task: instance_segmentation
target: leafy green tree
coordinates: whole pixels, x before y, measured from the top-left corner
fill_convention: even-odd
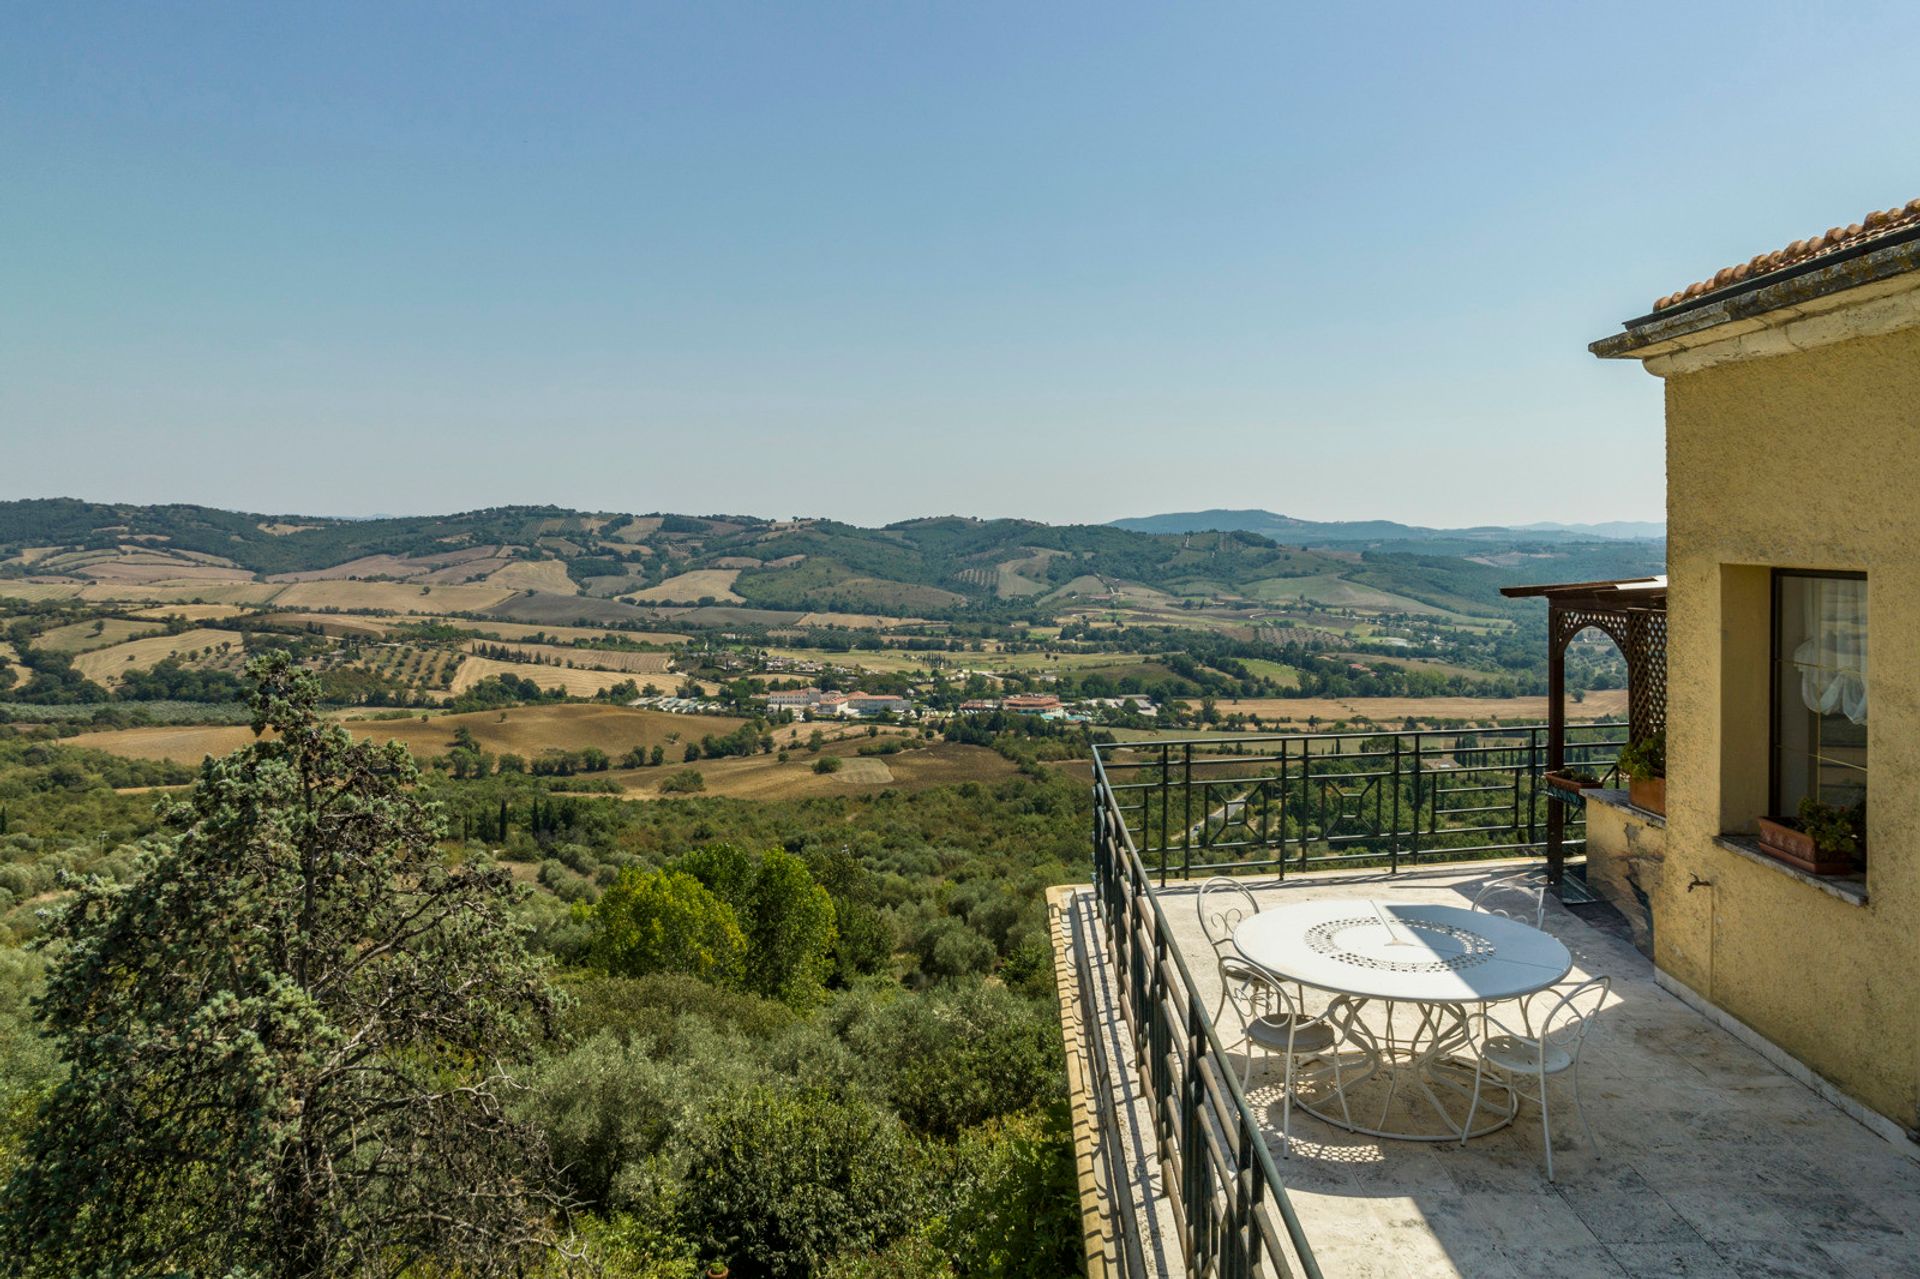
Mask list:
[[[514,921],[517,892],[505,871],[450,869],[436,846],[443,823],[412,790],[419,774],[403,746],[362,743],[316,714],[316,685],[277,653],[252,664],[254,744],[204,765],[192,796],[168,814],[177,835],[147,856],[131,884],[85,883],[54,924],[58,958],[36,1016],[66,1065],[0,1201],[0,1251],[24,1276],[186,1274],[281,1277],[391,1275],[399,1259],[482,1277],[512,1273],[540,1243],[551,1202],[541,1184],[546,1161],[534,1131],[509,1117],[504,1102],[553,1003],[546,978]]]
[[[809,1007],[824,996],[826,979],[832,971],[837,934],[832,896],[815,880],[804,859],[778,848],[756,855],[728,845],[715,845],[691,851],[677,863],[733,907],[747,934],[750,957],[744,975],[745,989],[799,1008]]]
[[[625,869],[591,909],[593,935],[589,950],[589,961],[606,972],[635,977],[658,972],[682,973],[724,985],[740,980],[748,944],[731,905],[708,890],[695,876],[679,871],[648,871],[631,866]]]

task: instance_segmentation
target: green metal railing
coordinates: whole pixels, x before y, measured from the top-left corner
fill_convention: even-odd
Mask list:
[[[1139,852],[1161,879],[1260,870],[1276,872],[1345,866],[1379,866],[1393,871],[1410,864],[1583,849],[1584,808],[1555,802],[1565,794],[1550,782],[1548,728],[1534,725],[1507,728],[1271,735],[1230,735],[1095,747],[1099,774]],[[1617,780],[1616,759],[1627,738],[1624,724],[1603,723],[1567,729],[1563,766],[1587,771],[1605,783]]]

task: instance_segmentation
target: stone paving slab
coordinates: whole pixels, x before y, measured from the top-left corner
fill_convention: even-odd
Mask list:
[[[1278,1062],[1256,1061],[1248,1098],[1268,1128],[1270,1145],[1327,1279],[1349,1276],[1516,1278],[1542,1276],[1920,1276],[1920,1164],[1656,985],[1651,965],[1632,945],[1550,903],[1545,926],[1568,946],[1576,963],[1570,980],[1611,975],[1613,989],[1588,1038],[1580,1091],[1599,1144],[1590,1147],[1574,1116],[1565,1075],[1550,1080],[1556,1182],[1546,1181],[1538,1109],[1526,1102],[1516,1124],[1470,1142],[1426,1144],[1354,1135],[1294,1108],[1292,1154],[1281,1157]],[[1468,905],[1484,880],[1513,870],[1504,865],[1401,874],[1306,875],[1246,881],[1263,907],[1325,896]],[[1190,969],[1210,1002],[1219,986],[1195,907],[1197,885],[1181,884],[1158,893]]]

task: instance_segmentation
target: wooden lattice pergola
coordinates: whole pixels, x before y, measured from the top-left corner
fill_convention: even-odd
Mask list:
[[[1502,594],[1512,598],[1544,598],[1548,604],[1549,667],[1547,769],[1557,771],[1565,766],[1565,657],[1571,639],[1588,628],[1598,629],[1612,639],[1625,659],[1628,673],[1628,737],[1635,743],[1664,730],[1666,719],[1667,578],[1643,578],[1502,588]],[[1549,880],[1557,885],[1561,881],[1564,858],[1564,815],[1557,804],[1549,813],[1547,848]]]

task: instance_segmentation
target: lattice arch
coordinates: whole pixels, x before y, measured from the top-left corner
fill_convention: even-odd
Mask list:
[[[1611,609],[1589,606],[1563,606],[1555,600],[1550,611],[1550,640],[1556,660],[1563,656],[1568,645],[1581,632],[1591,627],[1607,635],[1621,652],[1628,669],[1629,713],[1629,737],[1637,742],[1663,730],[1666,722],[1666,648],[1667,624],[1664,609]]]

